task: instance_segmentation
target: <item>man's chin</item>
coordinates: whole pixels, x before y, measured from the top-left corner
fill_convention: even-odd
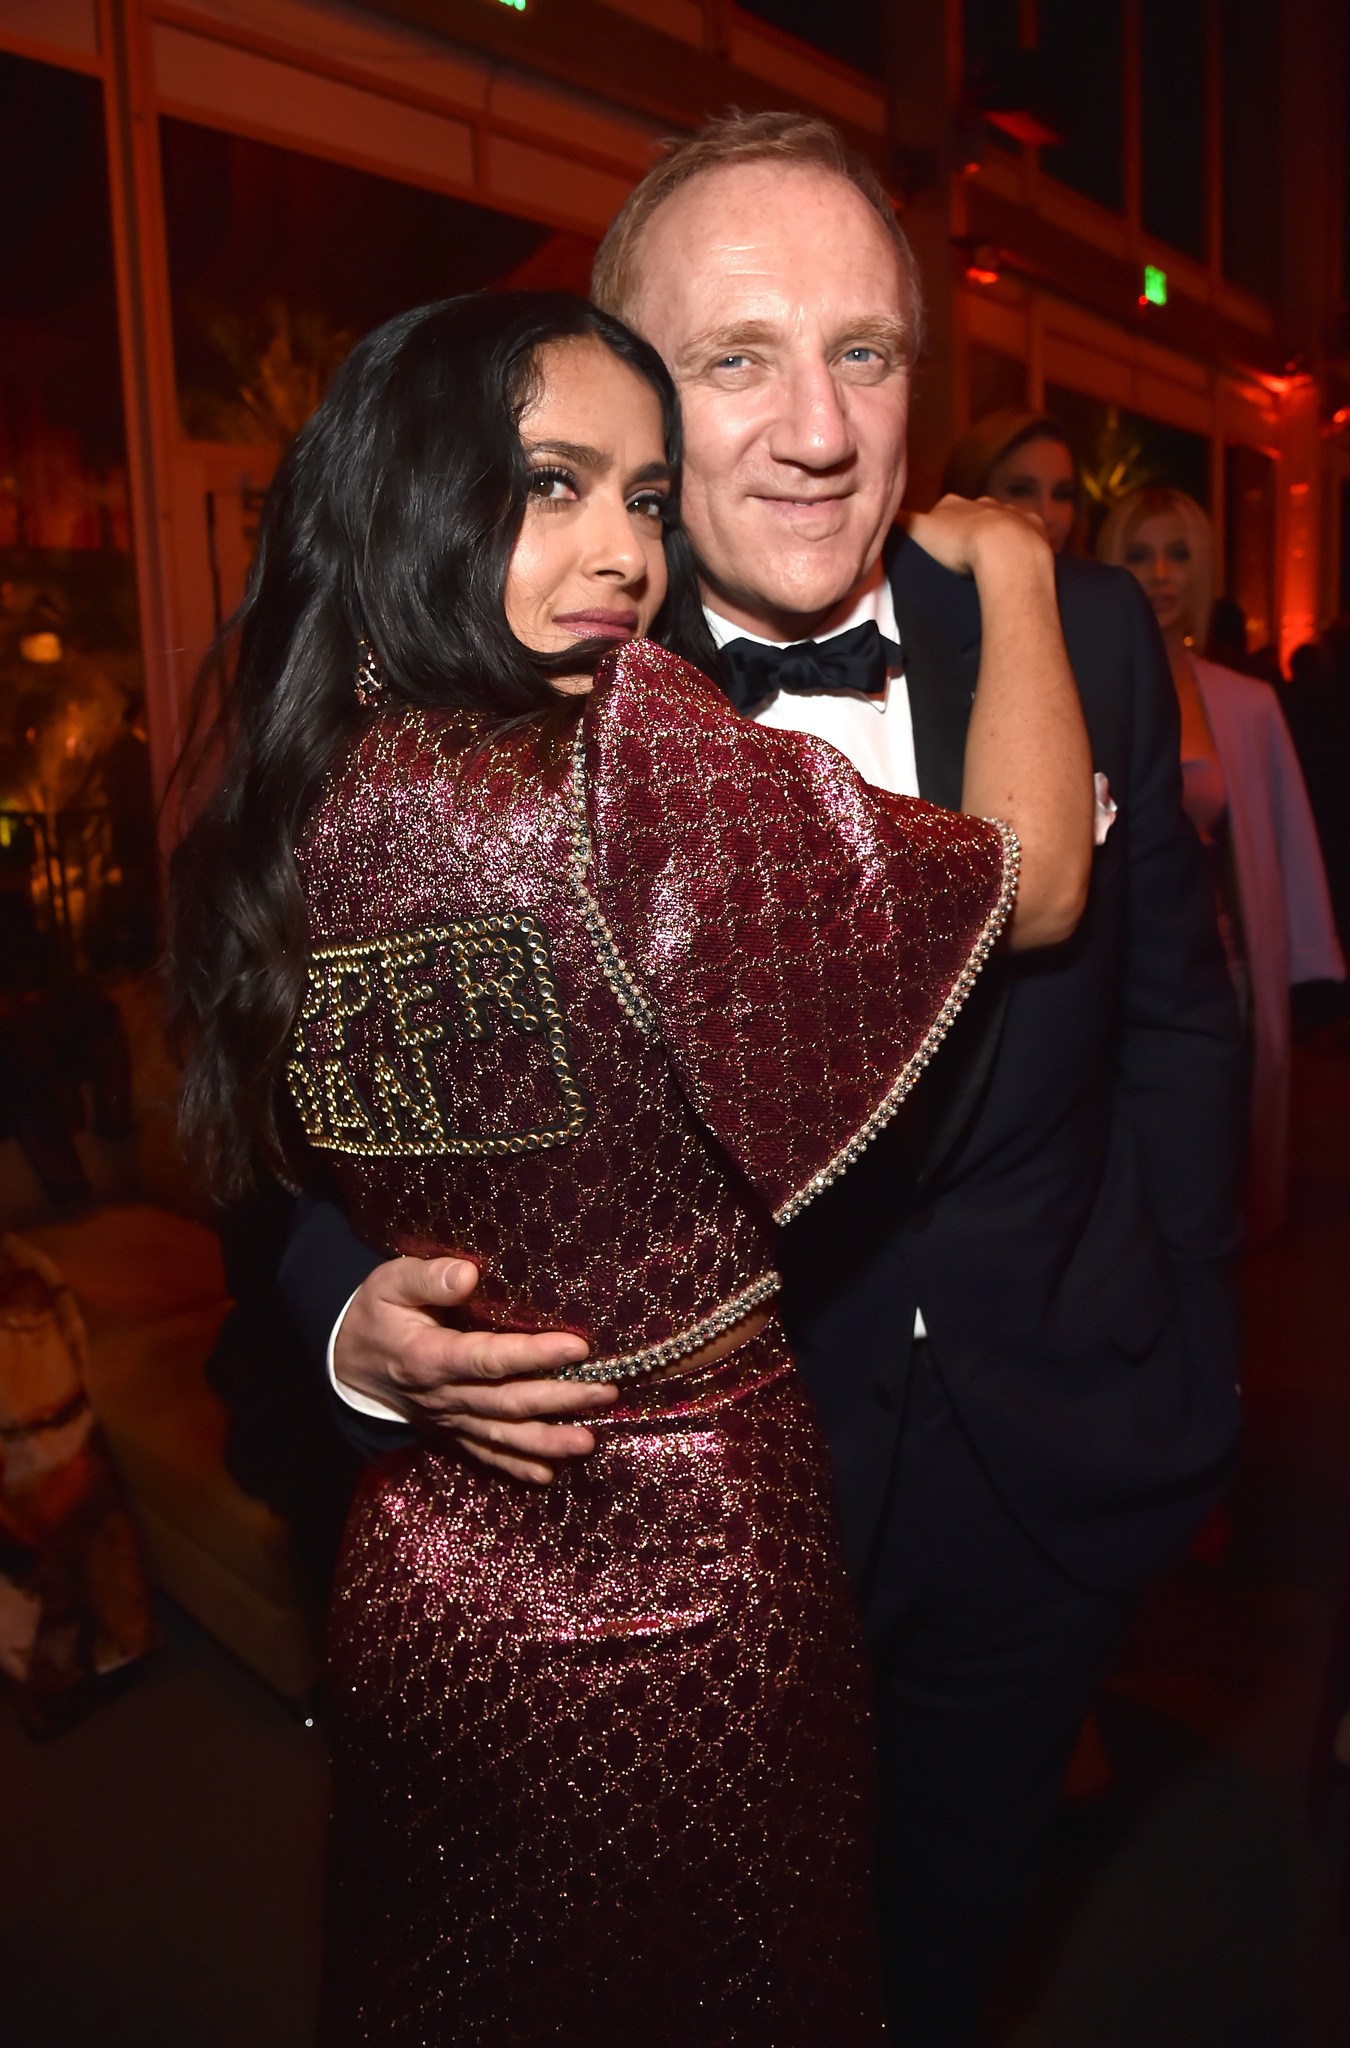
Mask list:
[[[786,550],[766,536],[763,548],[736,561],[720,576],[705,573],[705,581],[714,610],[722,603],[784,621],[797,618],[812,623],[840,606],[872,572],[879,549],[851,538],[847,543]],[[803,624],[801,637],[807,637],[811,627]]]

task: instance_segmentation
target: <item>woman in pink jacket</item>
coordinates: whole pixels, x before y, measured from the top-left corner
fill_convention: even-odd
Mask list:
[[[1214,538],[1206,514],[1189,495],[1169,487],[1136,490],[1115,508],[1098,538],[1099,558],[1131,569],[1150,599],[1167,645],[1180,706],[1183,803],[1210,855],[1223,933],[1252,1048],[1252,1122],[1248,1214],[1251,1238],[1272,1234],[1283,1221],[1287,1197],[1290,1040],[1289,987],[1297,982],[1345,977],[1323,865],[1303,779],[1275,692],[1268,684],[1204,660],[1193,651],[1205,642],[1214,586]]]

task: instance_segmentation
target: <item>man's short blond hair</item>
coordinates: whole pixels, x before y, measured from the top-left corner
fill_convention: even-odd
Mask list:
[[[694,178],[729,165],[761,163],[822,169],[851,183],[877,215],[896,250],[908,300],[910,360],[917,356],[922,343],[923,306],[921,281],[913,253],[878,175],[828,121],[793,112],[742,113],[734,110],[687,137],[663,143],[661,155],[637,185],[608,229],[595,258],[590,293],[596,305],[633,325],[638,308],[640,243],[651,217],[664,202]]]

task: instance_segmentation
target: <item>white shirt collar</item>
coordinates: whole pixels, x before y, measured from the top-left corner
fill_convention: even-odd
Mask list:
[[[869,621],[874,621],[883,637],[897,643],[899,639],[892,590],[882,565],[879,561],[845,618],[829,631],[812,637],[824,641]],[[705,616],[716,646],[721,647],[736,639],[743,639],[762,645],[786,645],[791,643],[772,640],[728,622],[710,606],[705,604]]]

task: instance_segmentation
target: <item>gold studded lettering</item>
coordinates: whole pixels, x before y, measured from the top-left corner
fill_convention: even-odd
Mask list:
[[[514,1155],[567,1143],[584,1129],[590,1115],[573,1071],[565,1021],[558,999],[547,934],[529,913],[504,913],[314,951],[286,1076],[308,1139],[316,1148],[365,1157],[457,1155],[475,1157]],[[553,1098],[534,1128],[469,1135],[457,1131],[438,1088],[427,1049],[454,1035],[471,1045],[491,1038],[500,1029],[537,1039]],[[359,1018],[370,1041],[356,1047],[351,1026]],[[440,998],[440,1015],[427,1011]]]
[[[376,1132],[370,1116],[353,1083],[337,1059],[324,1059],[320,1066],[328,1129],[332,1135],[332,1149],[344,1151],[363,1150],[376,1142]]]

